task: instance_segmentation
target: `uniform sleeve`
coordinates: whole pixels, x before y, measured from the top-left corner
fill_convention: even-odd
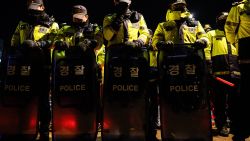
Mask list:
[[[97,49],[100,49],[104,43],[103,37],[103,33],[101,28],[99,26],[95,29],[95,33],[93,34],[95,34],[94,38],[97,42]]]
[[[50,30],[50,31],[48,39],[49,40],[53,42],[56,40],[57,35],[59,31],[59,27],[58,23],[55,22],[51,25]]]
[[[152,45],[153,49],[157,49],[156,44],[160,41],[164,41],[164,30],[162,24],[163,23],[159,23],[154,33],[152,40]]]
[[[148,31],[147,25],[143,16],[142,14],[140,17],[139,25],[140,24],[139,32],[140,34],[138,38],[139,39],[143,41],[145,45],[146,42],[147,44],[150,36],[149,31],[149,29]]]
[[[59,27],[58,23],[54,22],[51,26],[51,28],[50,28],[52,33],[57,33],[59,29]]]
[[[111,26],[112,20],[112,16],[106,16],[104,17],[103,26],[103,32],[104,38],[108,41],[110,41],[116,33],[116,31],[112,28],[111,28],[110,24]]]
[[[197,27],[198,25],[197,36],[198,39],[202,39],[202,40],[206,41],[208,47],[209,41],[207,34],[204,29],[200,22],[199,21]]]
[[[12,48],[13,47],[17,47],[20,43],[20,33],[21,21],[17,26],[15,30],[13,36],[12,34],[11,43]]]
[[[97,50],[96,53],[96,58],[97,64],[102,65],[103,67],[105,60],[105,45],[103,45],[100,47],[101,48]]]
[[[213,30],[211,32],[210,30],[207,34],[207,35],[209,42],[206,48],[204,49],[205,55],[206,60],[211,61],[211,51],[213,40],[212,42],[213,38],[212,34]]]
[[[232,44],[235,43],[236,39],[235,38],[235,33],[237,28],[239,24],[239,16],[240,18],[238,6],[233,6],[230,10],[226,21],[225,28],[225,32],[227,40]]]

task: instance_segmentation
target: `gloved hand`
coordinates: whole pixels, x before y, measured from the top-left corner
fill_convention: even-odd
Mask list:
[[[142,48],[144,44],[145,43],[141,40],[140,39],[132,41],[135,43],[135,47],[138,48]]]
[[[89,48],[90,48],[94,49],[97,45],[97,41],[95,40],[87,39],[82,40],[84,41],[79,42],[78,46],[84,51],[85,51]]]
[[[40,41],[36,42],[37,47],[44,48],[46,48],[50,46],[51,45],[51,41],[47,40],[48,41]]]
[[[22,47],[25,48],[32,48],[37,47],[37,45],[35,41],[31,40],[24,40],[23,44],[22,42]]]
[[[83,37],[83,32],[78,31],[78,32],[75,33],[75,44],[78,44],[84,36]]]
[[[134,48],[135,47],[135,43],[131,41],[127,41],[125,43],[124,41],[124,45],[127,47],[131,47]]]
[[[95,48],[96,48],[98,44],[97,40],[93,39],[89,41],[91,41],[90,47],[94,49]]]
[[[65,50],[69,48],[69,46],[67,42],[63,41],[56,41],[55,44],[55,49],[60,50]]]
[[[42,14],[41,14],[38,19],[38,24],[40,24],[44,26],[49,28],[55,20],[53,17],[51,17],[46,13]]]
[[[166,46],[169,47],[173,47],[174,43],[173,41],[169,40],[167,41],[166,42]]]
[[[124,43],[125,45],[126,46],[134,48],[139,48],[143,47],[144,43],[142,40],[138,39],[139,40],[135,40],[131,42],[132,41],[127,41]]]
[[[195,46],[197,50],[206,48],[207,44],[207,42],[203,39],[197,39],[194,44],[194,48]]]
[[[164,42],[166,41],[159,41],[156,45],[158,49],[170,48],[171,47],[172,48],[174,44],[173,41],[167,40],[169,41]]]
[[[118,31],[121,25],[121,24],[124,20],[124,15],[117,15],[117,16],[112,22],[110,26],[116,31]]]

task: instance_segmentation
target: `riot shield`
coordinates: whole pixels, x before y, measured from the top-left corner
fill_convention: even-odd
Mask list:
[[[160,99],[161,133],[163,141],[181,141],[185,140],[200,141],[212,141],[211,128],[211,122],[210,109],[207,90],[205,64],[204,53],[203,49],[198,50],[191,44],[178,44],[171,47],[167,47],[159,51],[158,58],[158,65],[160,72],[160,80],[159,87]]]
[[[44,56],[42,50],[39,48],[26,49],[14,49],[6,53],[6,57],[3,63],[3,74],[4,72],[3,80],[1,88],[0,101],[0,141],[20,141],[24,140],[29,141],[34,141],[37,136],[39,125],[40,115],[43,115],[40,110],[42,101],[42,95],[45,95],[43,90],[45,86],[44,84],[41,84],[45,77],[44,72]]]
[[[52,80],[53,84],[52,101],[52,123],[53,131],[52,135],[54,141],[78,141],[82,140],[87,141],[93,141],[96,139],[97,131],[97,116],[99,97],[99,85],[97,79],[97,67],[95,59],[95,55],[93,49],[89,49],[84,51],[79,47],[75,46],[65,50],[61,50],[55,49],[53,52],[53,76]],[[63,57],[59,57],[58,58],[59,54],[64,54]]]
[[[106,52],[104,72],[104,90],[102,104],[103,102],[102,125],[102,141],[145,141],[148,123],[147,124],[148,118],[148,97],[146,91],[147,84],[148,66],[148,52],[144,49],[136,49],[124,46],[113,46],[106,48]]]

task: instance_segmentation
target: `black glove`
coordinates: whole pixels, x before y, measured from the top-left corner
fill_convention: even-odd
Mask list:
[[[97,45],[97,41],[95,40],[87,39],[82,40],[84,41],[79,42],[78,46],[84,51],[85,51],[89,48],[90,48],[94,49]]]
[[[194,48],[195,46],[197,50],[206,48],[207,44],[207,42],[203,39],[197,39],[194,44]]]
[[[93,40],[89,40],[91,41],[90,47],[94,49],[95,48],[96,48],[98,44],[97,40],[91,39]]]
[[[69,46],[67,42],[63,41],[56,41],[55,44],[55,49],[60,50],[65,50],[69,48]]]
[[[166,41],[161,41],[157,42],[156,46],[157,46],[158,49],[170,48],[171,47],[172,48],[174,44],[173,41],[169,41],[171,40],[168,41],[164,42]]]
[[[121,25],[121,24],[124,20],[124,15],[120,15],[118,16],[117,14],[117,16],[112,22],[110,26],[116,31],[118,31]]]
[[[44,26],[49,28],[55,20],[54,18],[49,16],[49,15],[45,13],[43,14],[39,17],[38,24],[40,24]]]
[[[75,33],[75,44],[78,44],[84,36],[83,37],[83,32],[79,31]]]
[[[31,40],[24,40],[23,44],[22,42],[22,47],[25,48],[32,48],[37,47],[37,45],[35,41]]]
[[[135,47],[138,48],[142,48],[144,44],[145,43],[141,40],[140,39],[132,41],[135,43]]]
[[[47,40],[48,41],[40,41],[36,42],[37,47],[43,48],[47,48],[51,45],[51,41]]]
[[[127,41],[124,43],[125,45],[126,46],[134,48],[139,48],[143,47],[144,43],[142,40],[138,39],[139,40],[135,40],[131,42],[132,41]]]

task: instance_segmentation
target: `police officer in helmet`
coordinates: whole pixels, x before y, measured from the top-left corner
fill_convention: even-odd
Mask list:
[[[33,45],[42,47],[43,46],[49,46],[54,39],[57,31],[59,28],[58,24],[56,23],[54,18],[53,17],[48,15],[45,11],[45,7],[43,1],[44,0],[34,0],[29,3],[29,4],[27,8],[27,13],[23,19],[21,20],[17,26],[15,31],[11,39],[11,45],[12,47],[16,47],[21,46],[24,42],[25,46],[31,46]],[[35,44],[33,43],[32,42],[32,41],[36,43]]]
[[[173,44],[180,43],[194,43],[196,47],[200,48],[204,48],[207,46],[208,42],[207,35],[199,21],[191,17],[191,14],[187,8],[187,4],[185,0],[176,0],[170,4],[166,14],[166,21],[164,22],[159,23],[154,33],[153,39],[152,40],[152,44],[155,49],[168,46],[172,46]],[[195,31],[193,32],[190,31]]]
[[[235,124],[234,122],[235,116],[237,116],[235,112],[237,109],[236,101],[239,95],[238,90],[240,75],[238,63],[238,55],[236,47],[228,42],[225,35],[224,27],[228,14],[227,12],[220,12],[216,18],[216,29],[212,30],[207,33],[210,43],[206,49],[205,47],[205,54],[210,74],[210,75],[222,78],[235,84],[235,86],[231,87],[223,83],[211,79],[211,94],[212,100],[214,107],[215,123],[218,131],[213,132],[222,136],[229,136],[229,126],[227,125],[231,125],[232,132]],[[228,124],[227,118],[231,120],[231,124]]]
[[[28,5],[27,9],[27,13],[24,18],[20,20],[12,36],[11,41],[11,49],[15,50],[21,50],[24,57],[28,56],[32,56],[32,61],[41,63],[40,66],[46,65],[50,65],[49,61],[50,53],[49,55],[50,50],[49,47],[53,42],[57,33],[59,26],[52,16],[49,16],[45,11],[45,6],[42,0],[32,0]],[[44,84],[38,87],[39,91],[41,94],[39,98],[39,126],[40,140],[49,140],[49,135],[51,115],[49,100],[49,76],[50,72],[49,67],[42,67],[47,68],[42,71],[40,83]],[[39,48],[42,48],[43,53],[37,55],[33,55],[34,51]],[[37,59],[39,61],[33,61]],[[38,75],[34,77],[39,77]],[[34,64],[37,65],[39,64]],[[41,91],[40,90],[41,87]]]
[[[80,5],[74,5],[72,8],[72,21],[68,24],[64,24],[66,25],[62,26],[58,33],[57,41],[58,41],[57,45],[59,45],[58,43],[61,41],[65,42],[69,47],[75,46],[79,46],[80,45],[85,50],[89,47],[95,49],[100,49],[103,45],[102,32],[101,28],[97,24],[93,24],[89,22],[89,17],[86,6]],[[83,40],[85,44],[83,44]]]
[[[233,141],[243,141],[250,136],[250,118],[249,114],[248,114],[250,110],[249,107],[249,103],[250,97],[249,92],[250,82],[249,84],[250,78],[250,57],[249,52],[250,54],[250,47],[249,49],[250,43],[250,0],[241,0],[241,1],[233,3],[228,15],[225,26],[225,31],[227,39],[230,43],[235,45],[237,47],[238,51],[239,66],[241,75],[240,86],[240,96],[238,104],[238,109],[236,114],[237,119],[234,120],[235,124],[236,124],[234,132]]]
[[[130,7],[132,1],[130,0],[114,0],[114,12],[111,14],[106,15],[103,22],[103,31],[104,37],[107,41],[107,47],[112,46],[110,45],[124,44],[128,46],[136,48],[138,47],[139,48],[143,46],[147,43],[149,39],[148,37],[150,36],[149,33],[146,22],[142,14],[134,10],[131,10]]]

